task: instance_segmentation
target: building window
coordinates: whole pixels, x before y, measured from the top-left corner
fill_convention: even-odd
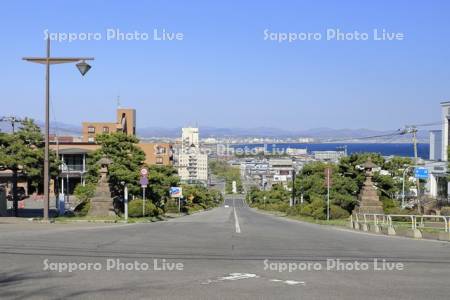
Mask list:
[[[109,127],[103,127],[103,133],[109,133]]]
[[[165,154],[166,152],[166,148],[161,146],[157,146],[156,151],[157,154]]]
[[[95,142],[95,141],[94,137],[88,137],[88,142],[91,143]]]
[[[156,157],[156,164],[163,164],[163,158],[161,157]]]
[[[91,126],[89,126],[88,129],[88,133],[95,133],[95,127]]]

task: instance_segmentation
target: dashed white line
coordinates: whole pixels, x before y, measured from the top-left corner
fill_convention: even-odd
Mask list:
[[[240,225],[239,224],[238,217],[236,211],[234,200],[233,198],[233,207],[234,213],[235,225],[235,229],[236,233],[241,233]]]

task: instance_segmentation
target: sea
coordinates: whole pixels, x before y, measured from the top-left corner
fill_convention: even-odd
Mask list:
[[[377,153],[383,156],[391,156],[414,157],[414,147],[412,143],[282,143],[278,144],[249,144],[233,145],[232,148],[244,148],[248,149],[261,148],[265,147],[266,151],[270,153],[274,153],[285,150],[288,148],[295,149],[307,149],[308,153],[315,151],[343,151],[346,147],[347,154],[350,155],[354,153]],[[428,143],[418,143],[418,156],[423,159],[429,159],[430,147]]]

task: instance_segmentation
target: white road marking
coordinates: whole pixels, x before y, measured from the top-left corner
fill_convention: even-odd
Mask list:
[[[226,276],[218,278],[219,281],[229,280],[232,281],[244,279],[255,278],[259,278],[259,276],[255,274],[247,273],[231,273],[227,276]]]
[[[234,198],[233,200],[233,207],[234,211],[235,225],[235,229],[236,233],[241,233],[241,231],[237,215],[235,206],[234,205]]]
[[[300,284],[304,285],[306,283],[304,282],[300,282],[291,280],[287,280],[282,283],[284,283],[290,285],[296,285]]]
[[[231,273],[226,276],[220,277],[219,277],[213,280],[209,279],[201,283],[202,284],[207,285],[205,284],[217,283],[223,281],[233,281],[245,279],[259,278],[259,276],[255,274],[247,273]]]
[[[269,280],[270,282],[286,284],[291,286],[300,285],[304,286],[306,282],[300,281],[288,280],[274,279],[270,279],[262,277],[256,274],[248,273],[231,273],[225,276],[219,277],[215,279],[209,279],[205,281],[201,282],[201,284],[206,285],[213,283],[217,283],[225,281],[234,281],[246,279],[258,279]]]

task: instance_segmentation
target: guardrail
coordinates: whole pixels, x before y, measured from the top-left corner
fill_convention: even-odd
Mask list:
[[[367,231],[368,226],[372,225],[376,228],[380,228],[377,226],[386,226],[393,229],[395,225],[403,224],[407,224],[410,229],[414,231],[418,229],[433,229],[442,230],[446,233],[450,233],[450,216],[430,215],[417,215],[395,214],[356,214],[351,216],[350,220],[353,228],[359,227],[361,225],[363,226],[363,230]],[[408,219],[408,221],[402,221],[397,219]]]

